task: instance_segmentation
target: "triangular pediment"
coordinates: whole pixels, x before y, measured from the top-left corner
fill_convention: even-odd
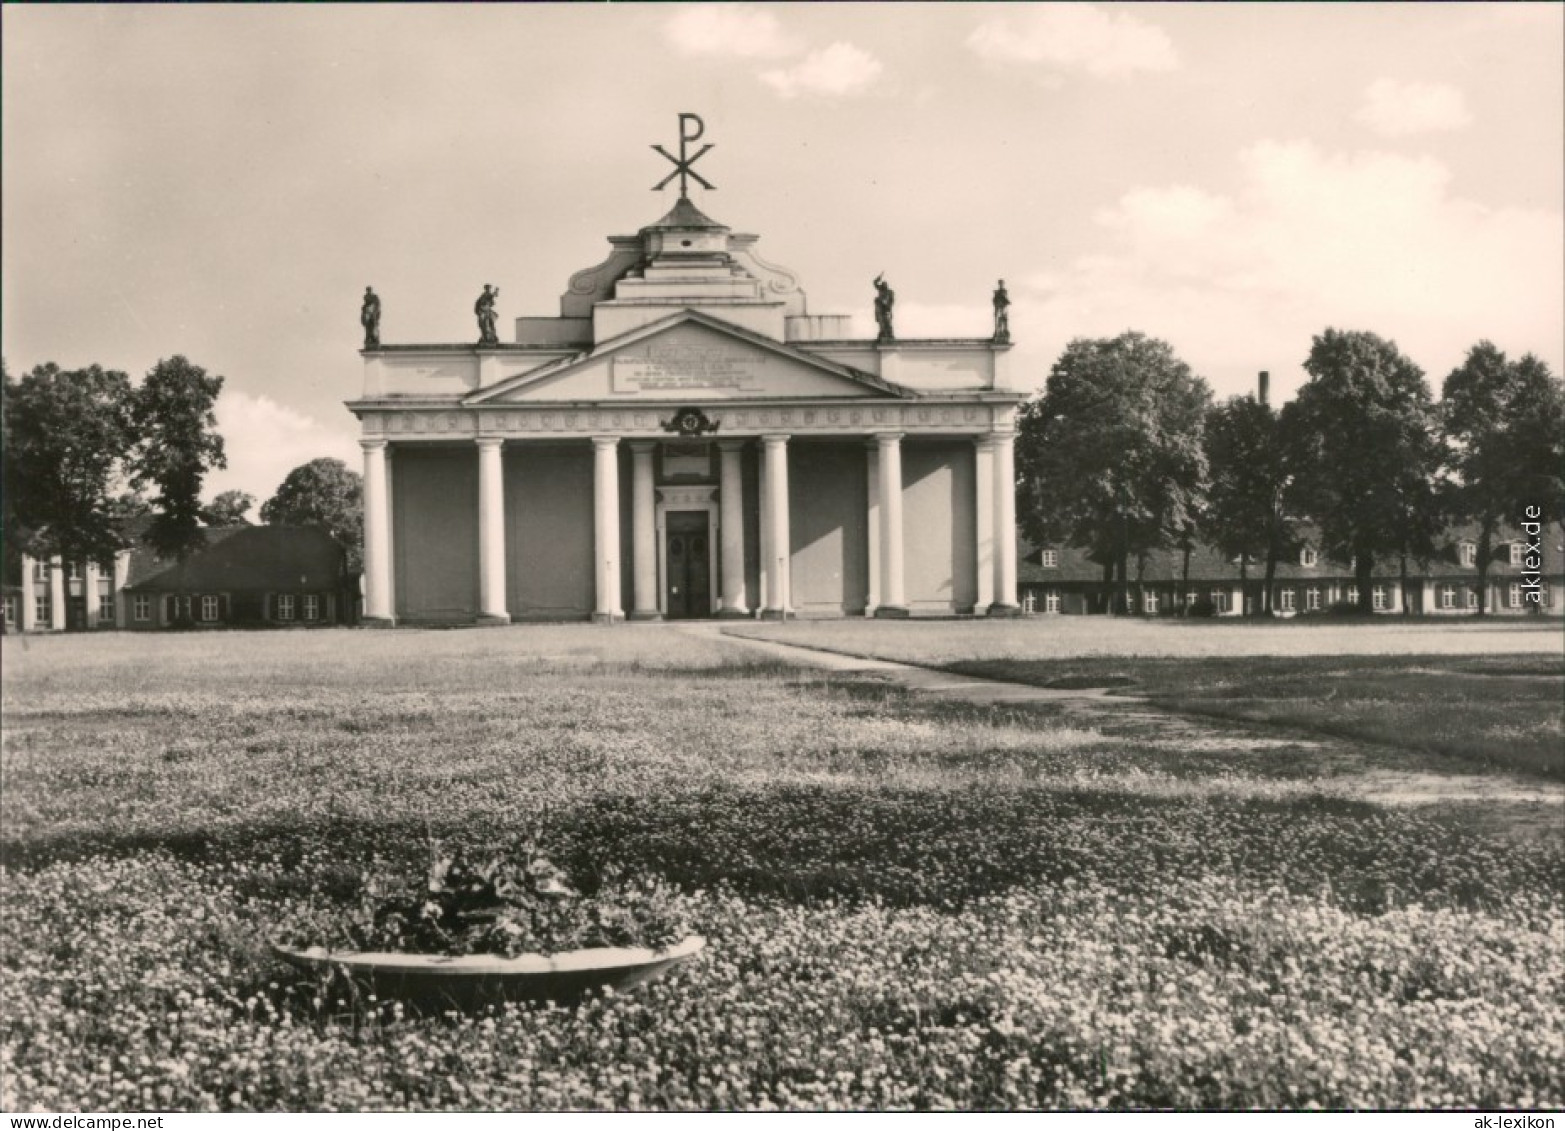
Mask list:
[[[871,374],[821,358],[696,311],[685,311],[596,345],[592,350],[509,377],[467,395],[465,404],[584,402],[621,403],[685,401],[766,401],[800,399],[903,399],[913,394]]]

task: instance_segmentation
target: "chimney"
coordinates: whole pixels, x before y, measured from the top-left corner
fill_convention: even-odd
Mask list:
[[[1269,403],[1269,371],[1260,371],[1258,375],[1258,388],[1257,399],[1259,404],[1266,407]]]

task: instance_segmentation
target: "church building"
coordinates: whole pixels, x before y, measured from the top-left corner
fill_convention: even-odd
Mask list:
[[[361,423],[364,460],[364,613],[368,623],[505,623],[525,620],[976,614],[1008,615],[1017,611],[1013,447],[1018,392],[1007,381],[1003,288],[996,296],[996,330],[986,339],[912,339],[895,336],[891,287],[879,281],[877,338],[852,337],[849,316],[811,314],[797,277],[760,257],[756,239],[709,218],[682,192],[671,211],[632,235],[611,237],[608,258],[570,277],[556,317],[519,317],[512,342],[498,340],[489,289],[478,305],[479,344],[380,344],[377,297],[366,294],[363,392],[348,405]]]

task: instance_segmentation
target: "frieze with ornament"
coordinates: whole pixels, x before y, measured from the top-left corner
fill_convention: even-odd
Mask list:
[[[669,411],[522,408],[485,410],[403,412],[368,410],[362,413],[364,435],[406,439],[448,439],[481,434],[513,436],[576,436],[612,434],[662,438],[668,434]],[[1015,410],[1011,405],[879,406],[856,410],[825,405],[813,407],[701,411],[703,430],[728,435],[752,435],[778,430],[807,435],[839,433],[849,435],[892,429],[920,432],[984,433],[1011,427]]]

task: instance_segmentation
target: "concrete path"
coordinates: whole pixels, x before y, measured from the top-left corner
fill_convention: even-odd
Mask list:
[[[1048,689],[1013,682],[966,676],[892,661],[854,656],[798,645],[728,634],[717,625],[694,623],[677,626],[681,631],[696,635],[714,637],[787,662],[834,672],[866,675],[903,688],[915,694],[980,704],[1042,702],[1105,698],[1109,689]],[[1138,696],[1114,695],[1114,702],[1130,703],[1142,701]]]

